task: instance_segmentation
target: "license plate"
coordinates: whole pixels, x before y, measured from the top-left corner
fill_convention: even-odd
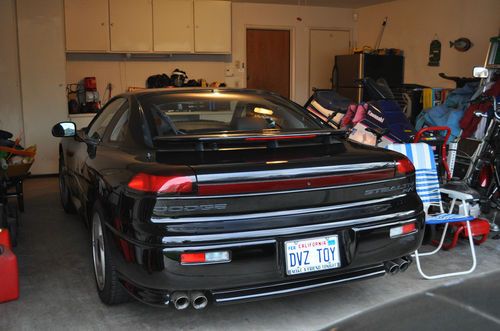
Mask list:
[[[341,266],[339,252],[338,235],[307,239],[289,241],[285,242],[286,268],[287,275],[293,275],[330,269],[338,268]]]

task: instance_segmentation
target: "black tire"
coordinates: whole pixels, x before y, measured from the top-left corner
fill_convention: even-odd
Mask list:
[[[107,240],[105,226],[106,215],[100,203],[96,202],[92,212],[90,228],[91,234],[91,238],[92,262],[97,291],[101,301],[107,305],[115,305],[129,301],[130,297],[119,281],[116,269],[110,249]],[[103,270],[101,269],[103,265]]]
[[[71,193],[68,186],[67,187],[66,171],[63,158],[60,155],[59,162],[59,188],[61,204],[65,212],[69,214],[76,214],[76,209],[72,201]]]

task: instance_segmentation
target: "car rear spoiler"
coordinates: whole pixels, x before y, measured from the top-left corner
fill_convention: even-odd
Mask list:
[[[182,135],[155,137],[153,140],[155,147],[161,150],[174,150],[179,151],[183,150],[210,151],[238,148],[244,149],[263,148],[273,148],[340,143],[338,139],[346,136],[346,130],[327,130],[304,131],[294,132],[283,132],[271,130],[260,133],[250,132],[230,133],[221,132],[223,133],[204,135]]]

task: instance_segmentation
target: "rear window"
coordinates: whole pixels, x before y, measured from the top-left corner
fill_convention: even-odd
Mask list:
[[[270,129],[282,131],[295,131],[317,129],[322,128],[320,123],[311,118],[303,109],[291,102],[273,95],[229,92],[210,92],[168,93],[147,96],[141,101],[144,111],[149,115],[153,131],[156,136],[205,134],[227,132],[259,131]]]

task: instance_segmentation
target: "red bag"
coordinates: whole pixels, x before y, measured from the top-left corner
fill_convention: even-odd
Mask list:
[[[478,103],[472,104],[468,107],[459,123],[462,130],[461,138],[467,138],[471,136],[476,130],[478,125],[481,120],[481,118],[474,115],[474,111],[475,112],[479,111],[483,113],[487,112],[490,107],[492,106],[491,102],[487,102],[483,103]]]
[[[486,102],[476,103],[469,106],[465,112],[464,115],[460,121],[460,127],[463,131],[461,135],[462,138],[467,138],[471,136],[476,130],[481,118],[474,115],[474,112],[479,111],[485,113],[492,107],[492,103],[489,101]],[[500,95],[500,80],[497,80],[485,93],[486,96],[496,97]]]
[[[19,297],[19,286],[18,269],[17,258],[10,248],[0,244],[0,303],[8,301],[15,300]]]

